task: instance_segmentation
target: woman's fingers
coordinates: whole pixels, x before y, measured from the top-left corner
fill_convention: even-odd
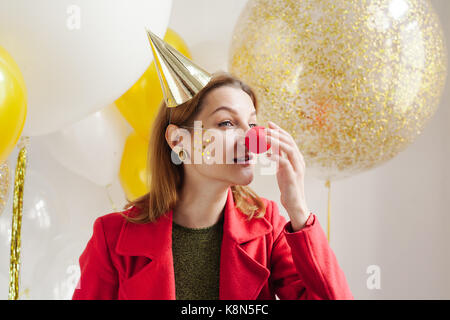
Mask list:
[[[292,170],[295,175],[295,172],[290,161],[290,160],[287,159],[282,157],[281,155],[274,153],[270,156],[270,160],[271,159],[277,163],[277,170],[281,167],[285,167],[289,170]]]
[[[281,136],[285,137],[287,140],[288,141],[297,148],[298,152],[300,158],[302,163],[304,164],[304,158],[297,146],[296,142],[292,136],[285,130],[281,128],[281,127],[270,121],[269,120],[269,125],[273,131],[274,128],[276,131],[281,133],[280,137]]]
[[[285,137],[293,143],[295,144],[295,142],[291,135],[285,130],[281,128],[281,127],[270,121],[269,122],[268,121],[270,129],[275,129],[277,130]]]
[[[274,148],[276,154],[280,155],[279,151],[283,151],[286,153],[287,157],[293,168],[296,171],[300,170],[299,164],[299,160],[296,155],[295,150],[291,145],[283,141],[282,141],[277,137],[271,136],[267,136],[272,148]],[[281,156],[280,157],[280,159],[284,159]]]
[[[280,133],[277,129],[273,130],[271,129],[267,129],[266,132],[267,132],[267,136],[273,136],[275,137],[292,147],[294,154],[295,158],[301,163],[304,164],[304,161],[303,156],[300,152],[295,142],[291,136],[289,138],[285,135]]]
[[[287,137],[286,137],[278,132],[270,129],[266,129],[267,134],[266,135],[268,138],[273,137],[288,145],[290,148],[294,148],[294,147]],[[286,152],[286,150],[285,149],[281,150]],[[282,155],[281,154],[280,151],[278,154]]]

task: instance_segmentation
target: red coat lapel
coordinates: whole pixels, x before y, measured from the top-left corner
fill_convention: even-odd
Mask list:
[[[264,237],[259,239],[255,242],[251,241],[272,231],[273,227],[265,218],[247,221],[247,216],[242,213],[235,205],[231,188],[229,188],[224,215],[223,237],[221,248],[219,295],[221,300],[247,299],[251,300],[257,298],[259,292],[269,277],[270,273],[269,269],[265,266],[267,261]],[[119,296],[128,299],[151,299],[166,300],[175,299],[175,283],[172,250],[172,209],[154,223],[141,224],[125,223],[122,228],[116,247],[116,253],[125,256],[131,256],[146,257],[150,259],[148,263],[130,277],[122,282],[119,289]]]

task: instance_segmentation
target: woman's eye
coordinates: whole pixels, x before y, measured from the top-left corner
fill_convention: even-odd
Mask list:
[[[224,125],[225,124],[229,123],[232,124],[231,121],[228,120],[220,123],[219,124],[220,127]]]
[[[226,126],[225,124],[231,124],[232,126],[232,122],[228,120],[220,123],[219,124],[220,127],[225,125]],[[251,126],[249,127],[255,127],[258,125],[254,123],[253,123],[249,125]]]

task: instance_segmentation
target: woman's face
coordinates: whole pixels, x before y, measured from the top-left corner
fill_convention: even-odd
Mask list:
[[[230,185],[247,185],[253,181],[255,157],[245,146],[245,134],[252,127],[257,125],[256,111],[251,97],[241,89],[228,86],[222,86],[209,92],[203,101],[203,108],[195,120],[194,126],[188,136],[183,135],[180,145],[188,151],[188,161],[184,161],[184,170],[193,170],[187,174],[195,174],[204,178],[222,181]],[[250,161],[243,163],[238,163],[239,159],[243,159],[250,157]]]

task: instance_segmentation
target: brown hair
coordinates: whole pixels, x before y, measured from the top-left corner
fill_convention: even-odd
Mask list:
[[[250,87],[229,73],[221,72],[212,75],[212,79],[190,100],[173,108],[167,108],[163,99],[157,115],[153,123],[149,142],[148,155],[148,183],[150,192],[126,204],[123,209],[135,206],[141,213],[135,217],[121,213],[129,222],[142,223],[153,222],[173,207],[177,204],[178,194],[183,183],[184,174],[182,165],[175,165],[171,160],[171,149],[165,138],[166,129],[169,123],[179,126],[193,126],[194,119],[201,110],[204,98],[211,90],[223,86],[230,86],[242,89],[250,96],[258,113],[257,97]],[[242,211],[250,221],[253,217],[262,218],[265,213],[265,206],[263,202],[250,187],[235,185],[231,187],[236,207]],[[255,215],[259,210],[259,215]]]

